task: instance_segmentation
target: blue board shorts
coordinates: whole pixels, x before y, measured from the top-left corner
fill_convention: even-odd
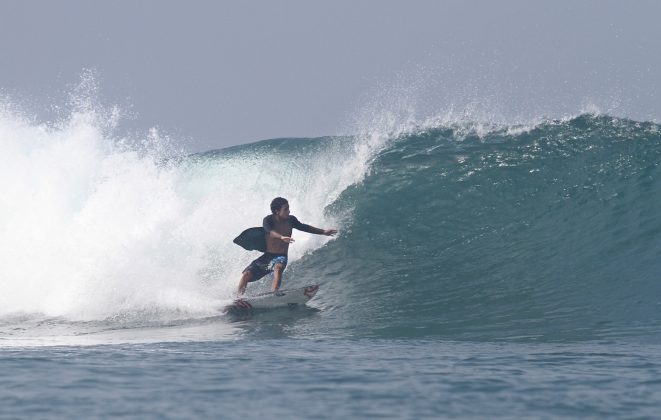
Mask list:
[[[288,259],[286,255],[269,253],[266,253],[255,260],[251,262],[249,266],[244,269],[243,274],[247,271],[252,272],[252,277],[249,282],[257,281],[266,275],[272,273],[276,264],[283,264],[283,272],[286,267]]]

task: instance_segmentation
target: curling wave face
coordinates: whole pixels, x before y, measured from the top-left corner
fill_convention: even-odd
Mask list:
[[[460,126],[429,129],[403,137],[377,155],[366,181],[348,188],[334,206],[354,207],[352,222],[340,239],[301,262],[297,269],[306,276],[329,279],[324,302],[331,310],[327,326],[367,337],[439,337],[478,340],[578,340],[643,336],[657,331],[660,323],[661,287],[659,282],[661,242],[661,131],[658,125],[602,116],[584,115],[568,120],[543,122],[531,127],[502,127],[483,133]]]

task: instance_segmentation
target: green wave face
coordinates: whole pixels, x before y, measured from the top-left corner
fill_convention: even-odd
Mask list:
[[[330,291],[324,294],[328,307],[342,307],[329,317],[328,328],[341,328],[362,335],[382,337],[441,336],[454,339],[503,340],[554,340],[565,341],[640,336],[659,329],[661,287],[659,282],[661,242],[661,129],[656,125],[587,114],[568,121],[550,121],[527,130],[501,129],[482,136],[461,133],[455,128],[433,129],[399,139],[377,156],[365,181],[347,189],[330,210],[353,207],[352,220],[340,238],[301,261],[296,274],[327,280]]]

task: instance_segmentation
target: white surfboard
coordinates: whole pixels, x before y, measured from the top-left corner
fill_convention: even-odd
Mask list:
[[[237,299],[231,304],[225,307],[225,312],[250,311],[256,309],[269,309],[282,308],[303,305],[313,297],[319,289],[319,285],[309,285],[301,288],[286,290],[281,290],[275,293],[266,293],[254,296],[248,296]]]

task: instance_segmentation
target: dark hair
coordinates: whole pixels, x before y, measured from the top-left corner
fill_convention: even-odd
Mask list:
[[[288,202],[285,198],[279,197],[275,197],[277,198],[273,199],[270,205],[271,210],[273,214],[276,214],[283,206],[288,204]]]

